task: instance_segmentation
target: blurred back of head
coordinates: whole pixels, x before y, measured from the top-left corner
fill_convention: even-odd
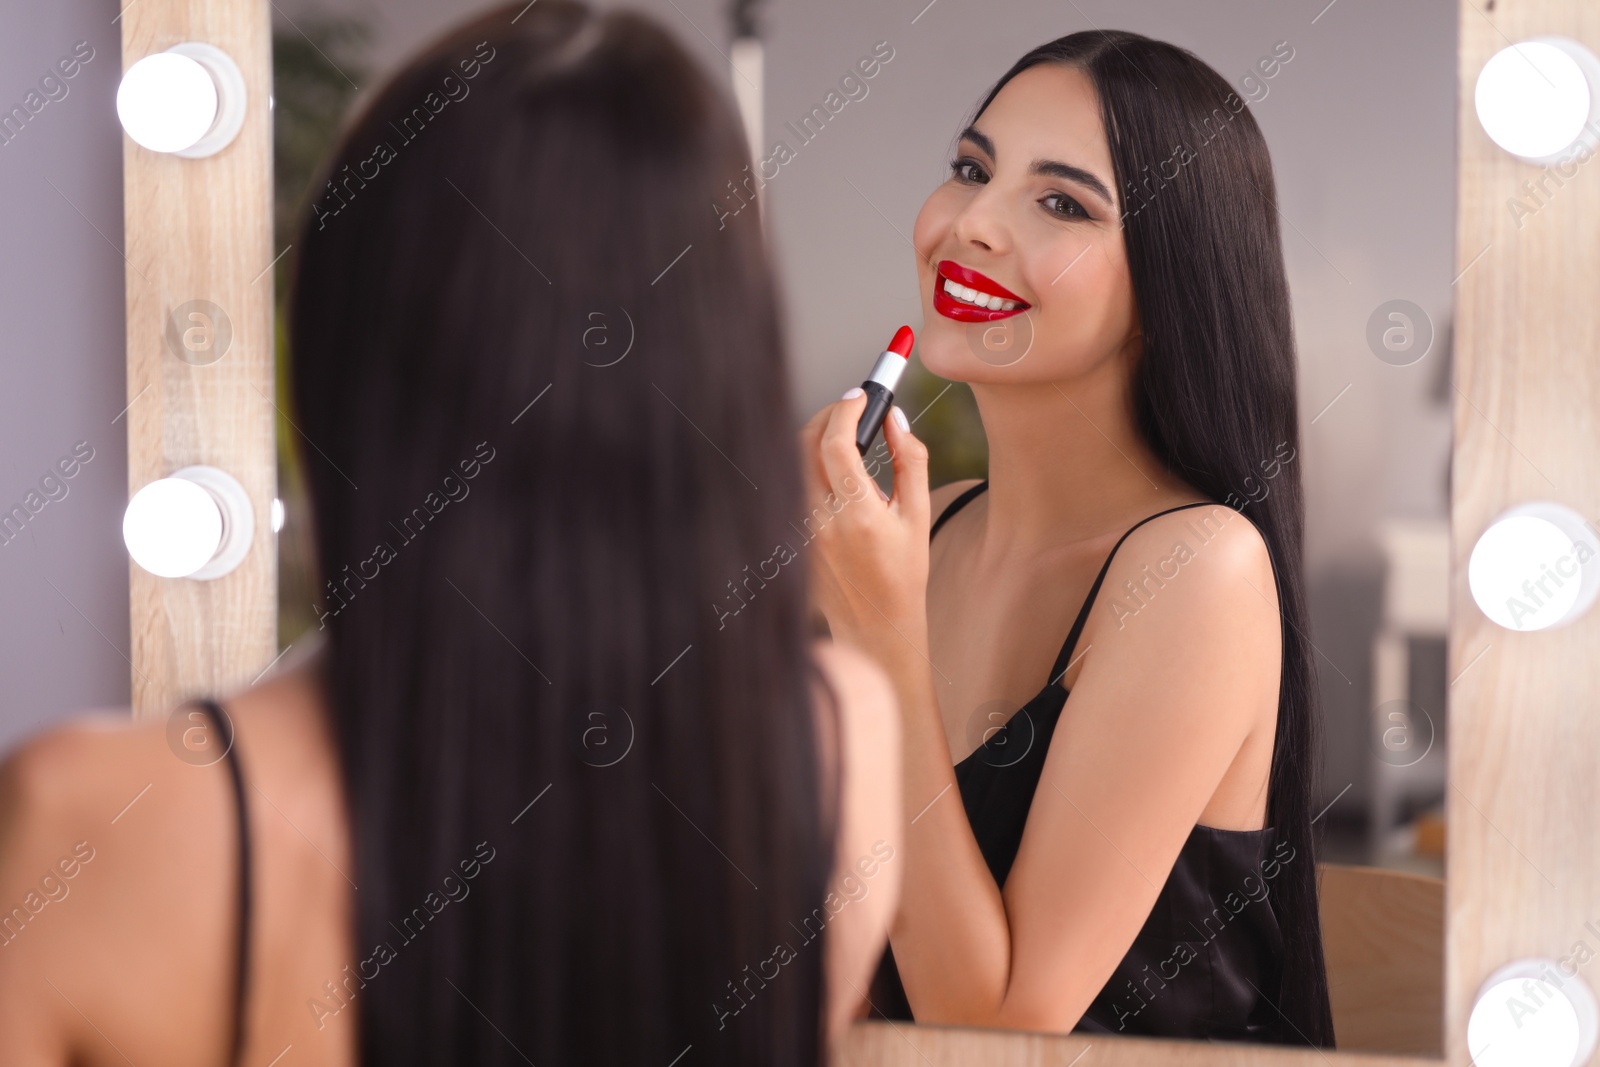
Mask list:
[[[775,298],[756,211],[729,216],[715,205],[750,160],[732,105],[661,27],[637,14],[597,15],[571,0],[520,1],[463,24],[403,68],[355,117],[318,184],[299,239],[289,318],[292,397],[323,579],[327,688],[355,841],[354,959],[342,986],[306,992],[328,1011],[358,1011],[364,1064],[669,1063],[692,1043],[696,1063],[818,1063],[822,964],[819,914],[832,852],[834,798],[819,786],[805,601],[804,516]]]

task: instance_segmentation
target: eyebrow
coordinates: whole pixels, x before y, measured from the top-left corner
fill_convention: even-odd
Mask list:
[[[1060,178],[1082,184],[1096,193],[1108,206],[1115,207],[1115,202],[1108,189],[1094,174],[1080,167],[1050,159],[1035,159],[1029,167],[1029,173]],[[974,126],[969,126],[960,134],[960,139],[970,140],[992,158],[998,159],[993,142]]]

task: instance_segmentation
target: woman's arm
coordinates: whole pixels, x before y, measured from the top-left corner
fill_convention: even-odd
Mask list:
[[[901,740],[898,707],[889,679],[877,665],[854,649],[819,640],[816,645],[817,660],[838,699],[837,724],[819,691],[816,704],[823,751],[842,780],[834,865],[825,906],[831,916],[824,928],[826,1032],[831,1045],[858,1013],[884,948],[902,884]]]
[[[827,508],[834,517],[815,536],[819,552],[812,570],[813,592],[837,643],[859,649],[887,671],[899,702],[903,735],[904,884],[901,905],[891,933],[898,971],[919,1022],[943,1016],[946,999],[983,1019],[1004,988],[1009,956],[1005,909],[964,816],[938,708],[928,651],[926,596],[930,512],[926,448],[892,415],[883,425],[894,468],[894,495],[886,502],[868,488],[870,482],[854,443],[854,427],[865,402],[861,397],[825,407],[800,431],[800,448],[806,467],[808,505]],[[917,918],[907,920],[905,894],[916,889]],[[950,967],[962,972],[938,977]]]
[[[1275,708],[1281,649],[1275,590],[1264,543],[1249,522],[1235,521],[1195,552],[1137,613],[1114,618],[1115,591],[1171,555],[1175,541],[1188,539],[1180,521],[1148,523],[1125,542],[1103,584],[1098,632],[1057,724],[1015,861],[1001,894],[984,864],[953,786],[909,828],[906,885],[892,937],[904,987],[919,1021],[1063,1031],[1074,1028],[1137,936],[1188,836],[1266,704]],[[915,818],[915,789],[928,796],[954,777],[927,670],[902,652],[891,670],[913,720],[906,721],[907,808]]]
[[[835,638],[861,648],[887,669],[899,697],[904,731],[905,884],[891,936],[902,983],[918,1021],[1065,1031],[1075,1026],[1140,930],[1184,842],[1266,705],[1275,707],[1281,655],[1275,588],[1265,545],[1249,522],[1228,521],[1210,540],[1187,553],[1176,574],[1133,617],[1107,618],[1062,711],[1014,865],[1002,895],[983,860],[959,797],[928,658],[926,611],[926,450],[890,419],[885,428],[895,460],[895,498],[886,504],[871,496],[852,503],[819,540],[825,562],[819,592]],[[836,403],[803,431],[813,491],[847,492],[858,462],[849,434],[860,400]],[[1110,613],[1115,592],[1172,556],[1175,540],[1193,540],[1180,516],[1153,520],[1128,537],[1108,574],[1097,610]],[[921,574],[910,541],[920,497]]]

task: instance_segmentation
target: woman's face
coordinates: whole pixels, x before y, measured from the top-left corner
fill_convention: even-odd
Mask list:
[[[1096,91],[1089,77],[1075,67],[1042,63],[1010,80],[959,142],[950,177],[931,193],[917,217],[913,234],[925,318],[918,351],[925,366],[940,377],[971,382],[1037,382],[1074,378],[1121,354],[1138,355],[1138,323],[1124,247],[1118,196]],[[968,289],[978,290],[978,304],[962,299]],[[958,295],[945,292],[947,281],[958,285]]]

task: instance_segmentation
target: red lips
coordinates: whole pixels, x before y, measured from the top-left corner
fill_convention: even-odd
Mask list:
[[[936,312],[954,320],[966,322],[990,322],[1020,314],[1032,305],[980,272],[947,259],[937,263],[934,293],[934,308]],[[945,279],[983,294],[1017,302],[1017,307],[1008,310],[980,308],[957,300],[944,290]]]

